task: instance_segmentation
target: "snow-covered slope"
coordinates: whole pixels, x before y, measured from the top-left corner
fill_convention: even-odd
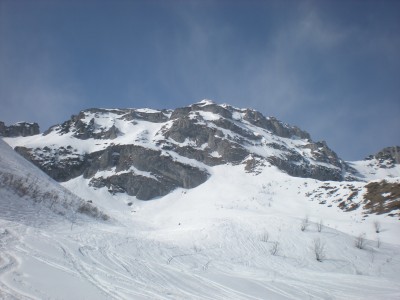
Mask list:
[[[53,243],[52,239],[46,232],[55,228],[72,228],[78,224],[86,223],[95,220],[102,222],[110,218],[92,204],[85,201],[69,191],[22,157],[0,138],[0,299],[31,299],[30,296],[13,287],[7,281],[8,275],[13,276],[12,282],[23,277],[25,273],[19,273],[19,268],[22,264],[24,272],[28,269],[28,273],[36,268],[34,256],[41,261],[31,247],[38,245],[50,254]],[[42,273],[41,281],[51,274]],[[35,297],[41,298],[41,293],[34,293]],[[55,229],[54,234],[58,234]]]
[[[365,181],[374,180],[385,178],[391,178],[400,177],[400,146],[394,147],[388,147],[383,149],[379,152],[374,155],[371,155],[364,160],[352,162],[348,162],[348,165],[356,171],[356,176]]]
[[[90,179],[89,185],[96,188],[107,186],[111,193],[124,193],[145,200],[164,196],[178,187],[193,188],[206,181],[210,174],[210,167],[225,164],[247,164],[247,172],[258,172],[256,168],[272,165],[293,176],[326,180],[343,180],[347,171],[345,163],[323,142],[313,142],[308,133],[270,117],[266,118],[259,112],[249,109],[241,109],[226,105],[218,105],[209,101],[201,101],[190,106],[176,109],[158,111],[147,109],[89,109],[81,112],[64,123],[52,127],[42,135],[6,139],[18,152],[38,166],[53,178],[61,182],[80,177]]]
[[[0,194],[1,216],[7,217],[7,210],[12,207],[18,211],[42,209],[46,210],[50,214],[56,214],[70,220],[76,219],[82,213],[91,217],[107,219],[107,216],[97,209],[96,207],[80,198],[63,187],[35,166],[26,160],[14,151],[0,138]],[[36,219],[28,217],[27,221]],[[10,218],[14,218],[11,214]]]
[[[359,178],[365,181],[376,180],[386,178],[391,178],[400,177],[400,164],[393,165],[389,168],[383,167],[375,158],[370,160],[365,160],[349,162],[347,163],[358,172]]]
[[[256,112],[203,101],[192,106],[173,111],[135,110],[91,110],[49,130],[45,135],[5,140],[13,146],[25,147],[27,156],[62,182],[63,186],[108,214],[115,222],[106,222],[96,219],[69,219],[53,214],[49,215],[26,196],[20,202],[32,204],[27,212],[13,205],[13,198],[2,202],[0,217],[0,299],[193,299],[400,299],[400,231],[397,206],[400,179],[385,177],[372,182],[356,181],[337,181],[336,174],[357,179],[360,174],[338,158],[325,144],[312,142],[306,133],[273,119],[264,118]],[[175,173],[167,173],[163,166],[181,171],[181,177],[207,175],[201,183],[195,184],[186,179],[152,201],[143,201],[127,192],[120,181],[128,175],[144,184],[165,180],[160,175],[174,179]],[[319,180],[302,174],[309,166],[315,175],[324,170],[336,180]],[[13,168],[12,158],[1,161],[2,169]],[[159,164],[158,155],[162,158],[160,166],[151,169],[139,160]],[[0,190],[3,195],[11,191],[4,185]],[[25,161],[28,174],[32,167]],[[0,147],[2,154],[11,152]],[[283,165],[288,158],[295,159]],[[69,172],[62,173],[64,166]],[[13,153],[15,159],[22,159]]]
[[[84,198],[90,198],[120,223],[86,222],[58,222],[49,226],[44,215],[38,215],[47,226],[30,226],[17,217],[12,220],[0,217],[0,293],[6,299],[183,299],[393,299],[399,298],[400,246],[398,220],[383,215],[362,221],[358,213],[346,213],[334,206],[329,207],[310,200],[304,193],[318,187],[322,183],[316,180],[291,177],[274,167],[256,174],[246,172],[243,165],[222,165],[213,167],[210,179],[200,186],[189,190],[178,188],[168,195],[154,201],[139,201],[125,194],[111,195],[106,188],[90,189],[79,177],[63,184]],[[365,234],[363,250],[354,246],[360,234]],[[375,233],[374,220],[380,223],[380,234]],[[321,245],[320,252],[319,262],[316,258],[316,245]],[[317,224],[322,224],[320,232]]]
[[[325,187],[310,191],[312,195],[324,194],[325,199],[321,199],[320,203],[338,206],[346,210],[360,206],[369,199],[363,199],[363,185],[356,182],[400,177],[400,166],[394,158],[397,149],[384,151],[368,160],[356,162],[344,162],[323,142],[313,142],[308,133],[270,117],[266,118],[259,112],[249,109],[240,109],[225,104],[219,105],[209,100],[204,100],[191,106],[169,110],[135,109],[89,109],[81,112],[64,123],[52,127],[42,135],[4,139],[26,158],[30,160],[57,181],[66,182],[78,179],[86,183],[88,189],[97,189],[105,187],[113,195],[122,193],[144,200],[152,199],[164,196],[179,187],[189,189],[201,185],[211,177],[213,167],[224,164],[245,166],[245,171],[256,174],[275,166],[282,172],[295,177],[311,178],[323,181],[354,181],[348,186],[357,186],[358,199],[354,196],[355,191],[350,188],[340,194],[343,199],[336,198],[334,193],[324,193]],[[393,206],[393,215],[399,215],[399,207]]]

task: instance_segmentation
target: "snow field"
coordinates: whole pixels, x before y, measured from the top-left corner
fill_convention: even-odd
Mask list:
[[[384,215],[364,217],[361,208],[344,213],[335,201],[347,194],[344,182],[335,195],[323,194],[324,205],[306,195],[325,183],[311,179],[293,178],[270,166],[260,169],[260,175],[246,173],[243,165],[233,166],[227,165],[208,168],[212,176],[205,183],[191,190],[177,189],[165,197],[150,201],[141,201],[123,194],[111,195],[106,188],[98,189],[88,188],[88,180],[79,177],[64,183],[64,187],[86,200],[90,200],[111,216],[111,221],[103,222],[75,214],[70,207],[64,207],[64,214],[56,214],[50,207],[34,201],[26,195],[22,196],[7,188],[0,188],[0,299],[400,299],[400,234],[398,220]],[[0,170],[25,179],[28,173],[43,190],[66,190],[8,148],[0,140]],[[365,232],[365,243],[362,250],[355,247],[356,238]],[[323,248],[320,262],[316,259],[315,246],[318,239]],[[379,234],[375,234],[374,221],[379,221],[382,228]],[[308,223],[303,232],[301,227],[307,217]],[[321,220],[324,224],[320,232],[317,225]]]
[[[124,195],[111,196],[105,189],[89,190],[79,178],[64,184],[84,198],[89,196],[121,223],[112,228],[120,234],[112,233],[113,242],[107,237],[109,259],[129,262],[126,266],[129,271],[140,269],[140,276],[151,279],[146,288],[152,290],[154,299],[227,299],[302,299],[312,297],[318,299],[393,299],[399,296],[398,273],[400,264],[397,220],[380,216],[375,217],[382,223],[379,248],[375,236],[373,224],[368,220],[363,220],[358,211],[345,213],[335,206],[330,207],[307,200],[304,189],[304,179],[292,178],[271,167],[258,176],[243,172],[243,166],[221,166],[212,168],[213,175],[207,182],[192,190],[178,189],[163,198],[147,202],[132,200]],[[322,263],[316,260],[314,248],[316,238],[320,240],[324,248]],[[356,236],[365,232],[367,241],[363,250],[355,247]],[[321,183],[314,180],[306,180],[309,190],[313,189]],[[307,215],[310,223],[305,231],[301,231],[301,224]],[[92,248],[92,254],[96,253],[98,261],[104,261],[104,255]],[[104,242],[101,234],[88,244]],[[320,233],[316,225],[322,220],[324,224]],[[120,233],[119,225],[130,233]],[[117,242],[121,239],[131,240],[133,243]],[[120,295],[127,298],[127,292]],[[277,252],[272,251],[277,244]],[[110,264],[110,270],[116,267]]]
[[[383,243],[380,248],[370,245],[364,250],[354,248],[352,237],[326,227],[320,233],[311,227],[304,232],[299,231],[300,220],[270,216],[267,220],[260,218],[252,222],[246,219],[239,222],[228,217],[202,228],[186,227],[184,223],[164,230],[148,227],[136,223],[112,225],[83,222],[79,222],[72,227],[64,218],[56,224],[33,227],[1,219],[0,228],[10,228],[15,241],[7,243],[6,254],[1,255],[2,261],[6,261],[6,255],[17,258],[19,262],[5,270],[0,271],[0,282],[14,295],[28,295],[43,299],[67,299],[72,296],[77,299],[91,298],[102,299],[301,299],[312,297],[318,299],[393,299],[400,294],[398,285],[399,247]],[[321,262],[316,261],[312,249],[312,240],[318,236],[326,245],[326,258]],[[275,241],[279,241],[279,250],[274,256],[270,252]],[[269,236],[266,242],[263,235],[266,226]],[[34,215],[25,215],[33,220]]]

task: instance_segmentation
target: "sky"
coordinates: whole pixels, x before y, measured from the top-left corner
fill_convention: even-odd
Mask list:
[[[323,1],[280,0],[276,1],[246,0],[217,1],[165,0],[0,0],[0,119],[8,125],[20,121],[34,121],[39,123],[42,131],[55,124],[61,123],[80,111],[92,107],[115,108],[173,108],[186,106],[204,99],[208,99],[242,108],[252,108],[309,132],[315,141],[324,140],[343,160],[359,160],[385,147],[400,144],[400,1],[337,0]]]

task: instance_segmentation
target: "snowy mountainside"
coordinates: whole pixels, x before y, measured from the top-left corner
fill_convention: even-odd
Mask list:
[[[321,181],[320,187],[307,192],[310,197],[323,205],[335,205],[346,211],[360,208],[360,214],[383,213],[399,217],[400,211],[394,194],[381,192],[389,196],[379,200],[381,209],[365,209],[366,203],[375,203],[377,198],[368,199],[363,195],[368,195],[366,186],[369,181],[400,177],[400,166],[395,156],[397,148],[389,148],[363,161],[353,162],[344,162],[323,142],[314,142],[308,133],[296,127],[284,123],[272,117],[266,117],[254,110],[236,108],[225,104],[219,105],[207,99],[189,106],[170,110],[138,109],[87,109],[61,124],[49,128],[44,134],[27,137],[6,138],[5,140],[21,154],[56,180],[68,186],[68,182],[78,179],[85,183],[86,187],[91,190],[106,188],[111,195],[123,194],[143,200],[153,199],[167,195],[177,188],[195,188],[210,179],[214,167],[227,164],[232,166],[242,165],[246,172],[256,174],[274,167],[289,175],[302,178],[311,178]],[[335,191],[346,185],[344,179],[350,183],[339,193]],[[324,181],[331,187],[326,187]]]
[[[226,105],[218,105],[208,99],[189,106],[172,110],[130,109],[89,109],[81,112],[64,123],[52,127],[42,135],[6,139],[19,153],[39,167],[57,181],[64,182],[79,177],[90,180],[88,184],[94,188],[107,187],[111,194],[124,193],[145,200],[166,195],[178,187],[193,188],[205,182],[210,176],[210,171],[213,166],[225,164],[244,164],[248,172],[256,172],[260,169],[274,165],[287,174],[298,177],[338,181],[352,178],[351,169],[323,142],[313,142],[308,133],[250,109],[241,109]]]
[[[107,220],[108,216],[100,211],[93,205],[78,197],[62,186],[18,154],[0,138],[0,198],[2,208],[1,213],[3,216],[7,215],[7,205],[12,204],[23,209],[24,206],[29,207],[35,205],[40,209],[47,209],[53,213],[63,216],[68,219],[76,218],[81,213],[97,218],[103,218]]]
[[[400,177],[400,146],[395,146],[393,147],[388,147],[383,149],[374,155],[371,155],[363,160],[360,161],[348,162],[347,161],[348,165],[356,171],[355,173],[358,178],[365,181],[380,179],[388,177],[393,178]]]
[[[31,196],[2,198],[0,212],[0,299],[266,299],[400,299],[400,230],[396,208],[387,211],[387,206],[399,199],[400,178],[389,178],[372,181],[336,181],[340,171],[341,179],[358,176],[323,143],[313,143],[305,132],[250,110],[242,110],[204,101],[175,111],[135,110],[88,110],[41,135],[5,139],[10,145],[22,147],[17,149],[82,199],[89,200],[117,222],[106,222],[91,218],[81,222],[48,212],[40,204],[22,205],[34,202]],[[1,165],[2,170],[12,170],[22,158],[8,148],[2,148]],[[23,161],[18,168],[42,178],[28,162]],[[141,201],[137,195],[156,195],[160,196],[154,201]],[[144,187],[142,192],[134,191],[137,180]],[[9,186],[0,186],[0,193],[10,193]],[[316,176],[329,176],[332,180],[319,180]]]
[[[361,215],[355,211],[344,213],[336,206],[329,207],[310,200],[304,193],[319,187],[320,181],[289,176],[275,167],[264,169],[258,174],[246,172],[243,165],[219,165],[212,168],[211,177],[203,184],[191,189],[178,188],[156,201],[141,201],[122,193],[111,195],[106,187],[90,190],[81,178],[75,178],[63,184],[83,197],[92,199],[115,219],[120,220],[119,224],[95,221],[79,222],[73,226],[64,222],[53,226],[29,227],[16,218],[12,223],[0,216],[0,294],[7,299],[71,299],[179,299],[397,299],[400,295],[399,281],[400,259],[400,234],[397,220],[381,215],[363,221]],[[361,249],[355,246],[359,237],[363,237]],[[380,223],[380,232],[376,233],[374,222]],[[320,251],[317,261],[316,250]]]

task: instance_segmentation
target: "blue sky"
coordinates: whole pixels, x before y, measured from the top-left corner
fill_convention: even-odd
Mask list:
[[[83,109],[93,107],[132,107],[173,108],[188,105],[205,98],[240,107],[250,107],[308,131],[315,140],[323,140],[345,160],[360,159],[385,147],[400,143],[400,1],[300,1],[294,0],[264,1],[258,0],[236,1],[194,1],[62,0],[0,0],[0,119],[8,124],[22,120],[38,121],[43,131],[53,124],[62,122]]]

